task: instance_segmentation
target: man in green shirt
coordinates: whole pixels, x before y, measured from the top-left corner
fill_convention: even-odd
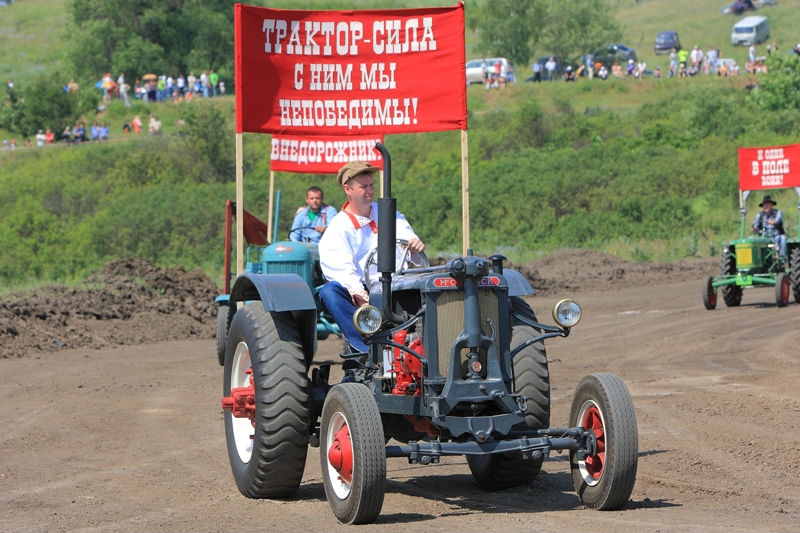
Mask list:
[[[212,70],[210,73],[209,78],[209,82],[211,86],[212,90],[212,94],[213,96],[217,96],[217,89],[219,80],[219,76],[216,72]]]

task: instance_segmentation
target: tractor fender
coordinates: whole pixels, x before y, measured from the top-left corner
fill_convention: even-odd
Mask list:
[[[229,305],[236,306],[238,302],[261,301],[266,312],[289,312],[294,315],[302,341],[304,354],[307,366],[310,365],[317,347],[316,323],[317,319],[317,307],[311,290],[306,282],[296,274],[269,274],[243,273],[236,280],[230,294]]]
[[[533,295],[535,291],[525,277],[518,271],[511,269],[503,269],[503,276],[507,282],[508,288],[509,296],[526,296]]]

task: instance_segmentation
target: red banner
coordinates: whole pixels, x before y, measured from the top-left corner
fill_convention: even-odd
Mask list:
[[[335,135],[342,136],[424,132],[467,128],[464,22],[464,5],[460,3],[454,7],[392,10],[325,11],[280,10],[235,4],[235,53],[236,131],[298,135]]]
[[[377,142],[383,143],[383,136],[355,137],[319,137],[287,136],[274,134],[271,139],[270,170],[275,171],[322,174],[331,173],[337,173],[340,168],[349,161],[358,160],[370,162],[375,166],[383,167],[383,161],[381,155],[375,148]]]
[[[796,187],[800,186],[800,144],[759,148],[738,148],[739,182],[739,190],[759,190]]]

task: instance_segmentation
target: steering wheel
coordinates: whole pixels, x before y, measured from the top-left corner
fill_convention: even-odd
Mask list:
[[[298,238],[300,238],[302,234],[300,232],[303,230],[312,230],[316,231],[316,227],[314,226],[302,226],[300,227],[293,228],[289,231],[288,236],[287,236],[289,240],[293,240],[291,239],[293,233],[298,233]],[[307,242],[301,240],[296,242]]]
[[[396,239],[396,248],[395,261],[396,271],[408,268],[411,265],[421,267],[429,267],[430,263],[424,251],[416,255],[421,261],[421,266],[410,262],[411,255],[408,246],[408,241],[403,239]],[[364,268],[365,283],[368,289],[371,287],[370,271],[373,266],[377,268],[377,255],[378,249],[374,248],[367,257]]]

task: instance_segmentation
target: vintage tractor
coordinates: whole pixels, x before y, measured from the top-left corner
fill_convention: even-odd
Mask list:
[[[768,238],[758,235],[748,235],[750,226],[747,217],[746,201],[751,191],[742,191],[740,207],[740,235],[738,239],[728,240],[722,243],[722,254],[720,262],[720,273],[715,276],[707,276],[703,282],[702,297],[705,308],[709,310],[715,309],[717,304],[717,290],[721,288],[723,300],[727,306],[733,307],[741,305],[744,290],[760,287],[774,288],[775,301],[779,308],[788,305],[792,292],[796,302],[800,303],[800,225],[794,238],[787,235],[787,261],[783,264],[779,259],[778,245]]]
[[[375,275],[381,277],[371,286],[369,303],[359,308],[352,319],[370,349],[364,353],[346,351],[341,355],[343,380],[331,385],[331,363],[315,363],[317,306],[308,284],[297,274],[245,273],[237,279],[230,296],[231,306],[250,301],[235,313],[226,341],[222,403],[229,460],[239,492],[250,498],[287,498],[294,495],[302,480],[308,447],[319,447],[325,493],[336,519],[345,524],[370,523],[379,515],[384,501],[388,458],[405,458],[413,465],[435,464],[444,456],[465,456],[474,479],[481,488],[495,490],[530,483],[538,474],[546,457],[553,451],[568,450],[575,492],[586,507],[602,510],[619,509],[629,501],[637,472],[638,436],[634,406],[624,381],[611,373],[586,375],[575,390],[568,427],[550,427],[550,381],[544,340],[568,335],[582,314],[574,300],[562,300],[553,307],[554,326],[541,323],[524,298],[534,291],[520,272],[504,268],[502,255],[483,259],[469,252],[440,266],[397,268],[395,230],[396,199],[391,198],[391,160],[384,145],[376,144],[384,160],[383,197],[378,200],[378,242]]]
[[[243,226],[246,245],[244,273],[251,274],[265,274],[292,273],[301,277],[311,290],[318,309],[316,328],[317,337],[322,340],[332,334],[341,337],[341,331],[330,316],[322,310],[317,294],[323,282],[319,261],[318,246],[313,243],[292,241],[292,234],[307,228],[295,228],[290,231],[287,240],[269,243],[266,235],[267,225],[245,209],[244,214]],[[230,296],[231,265],[230,250],[231,221],[235,215],[236,205],[228,199],[226,206],[225,281],[224,293],[215,299],[218,305],[216,328],[216,342],[218,358],[220,365],[224,364],[226,336],[237,308],[236,302],[232,302]]]

